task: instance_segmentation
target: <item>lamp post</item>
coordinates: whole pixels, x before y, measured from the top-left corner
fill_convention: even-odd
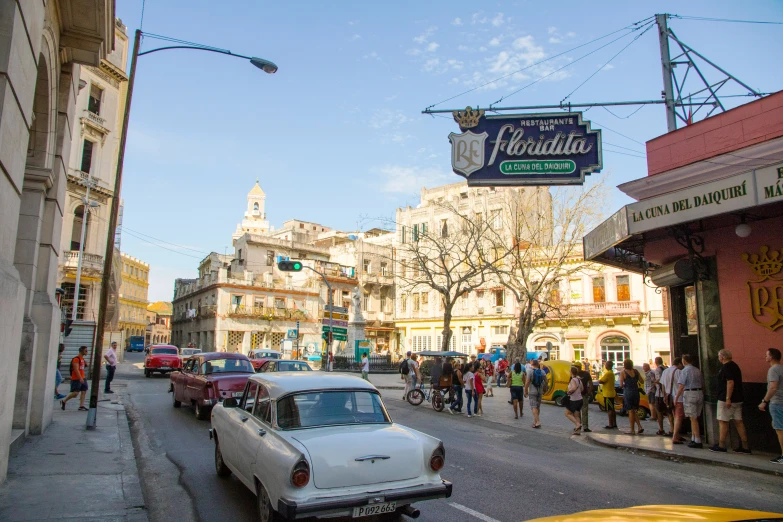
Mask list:
[[[77,317],[81,278],[87,220],[90,212],[90,208],[96,208],[99,204],[89,199],[91,188],[97,186],[95,180],[90,178],[89,173],[87,178],[84,182],[86,186],[86,194],[83,200],[83,210],[77,266],[75,281],[74,293],[71,318],[72,322],[76,321]]]
[[[101,357],[96,354],[95,350],[102,350],[105,325],[105,316],[108,303],[108,290],[113,260],[115,237],[119,207],[122,176],[134,83],[136,74],[138,57],[147,54],[164,50],[177,49],[188,49],[214,52],[248,60],[251,64],[267,73],[272,74],[276,72],[278,68],[275,64],[265,59],[235,54],[228,50],[211,47],[152,34],[146,34],[152,38],[176,43],[179,45],[167,46],[140,52],[142,30],[136,30],[132,55],[130,73],[128,81],[117,162],[115,182],[108,228],[101,287],[99,310],[95,340],[95,345],[93,349],[92,384],[86,427],[90,429],[96,429],[98,395],[100,380]]]

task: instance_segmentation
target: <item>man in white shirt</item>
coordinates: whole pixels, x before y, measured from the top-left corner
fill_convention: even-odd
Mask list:
[[[111,390],[110,385],[113,380],[116,369],[117,361],[117,357],[116,352],[117,344],[116,342],[112,342],[109,349],[105,352],[104,357],[106,364],[106,368],[107,374],[104,389],[104,394],[112,394],[115,393]]]
[[[668,417],[671,432],[666,436],[672,436],[673,444],[682,444],[679,433],[684,415],[681,401],[679,411],[675,402],[676,388],[682,366],[682,361],[680,357],[673,359],[673,364],[665,369],[662,373],[660,380],[666,408],[665,412],[660,412]]]
[[[368,354],[365,352],[362,357],[361,362],[361,366],[362,378],[365,380],[369,381],[368,375],[369,373],[369,363]]]
[[[684,416],[690,418],[692,439],[688,446],[690,448],[695,448],[699,449],[703,448],[700,433],[699,418],[702,414],[704,401],[703,378],[700,370],[693,365],[694,357],[689,354],[684,354],[682,358],[684,366],[679,376],[678,382],[677,399],[682,401]]]

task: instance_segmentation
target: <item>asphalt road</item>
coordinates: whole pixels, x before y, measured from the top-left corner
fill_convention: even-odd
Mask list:
[[[440,438],[446,447],[447,455],[443,477],[454,484],[453,498],[419,503],[422,521],[476,522],[515,521],[592,509],[650,504],[680,504],[707,505],[783,512],[780,494],[783,479],[757,473],[651,458],[593,446],[578,437],[559,432],[524,429],[479,418],[472,419],[435,412],[426,406],[414,407],[400,401],[395,390],[385,392],[385,401],[394,421]],[[144,378],[140,365],[142,354],[126,354],[126,361],[118,369],[115,389],[128,407],[144,490],[151,520],[255,521],[255,496],[233,477],[227,480],[218,478],[214,472],[212,443],[208,437],[209,421],[198,421],[190,408],[173,409],[167,377]]]

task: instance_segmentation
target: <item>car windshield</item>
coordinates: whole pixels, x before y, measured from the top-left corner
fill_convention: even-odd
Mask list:
[[[277,365],[277,371],[285,372],[286,371],[312,371],[311,367],[307,364],[303,362],[289,361],[281,361],[276,363]]]
[[[213,359],[203,363],[203,370],[205,374],[228,373],[255,373],[254,369],[249,361],[242,359],[231,359]]]
[[[286,396],[277,401],[277,421],[280,429],[291,429],[340,425],[391,423],[391,421],[383,405],[379,394],[370,391],[335,390],[331,391],[315,391],[298,393]]]
[[[181,350],[182,355],[192,355],[198,353],[202,350],[190,348],[186,348]]]
[[[152,348],[151,351],[152,354],[159,354],[175,355],[179,354],[177,348],[171,347],[168,347],[164,348]]]
[[[281,357],[280,353],[276,352],[268,352],[263,351],[259,352],[255,352],[255,358],[277,359],[280,359]]]

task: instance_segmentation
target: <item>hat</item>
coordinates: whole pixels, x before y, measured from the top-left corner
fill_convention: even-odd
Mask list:
[[[582,363],[577,361],[572,365],[574,366],[580,370],[582,370]]]

